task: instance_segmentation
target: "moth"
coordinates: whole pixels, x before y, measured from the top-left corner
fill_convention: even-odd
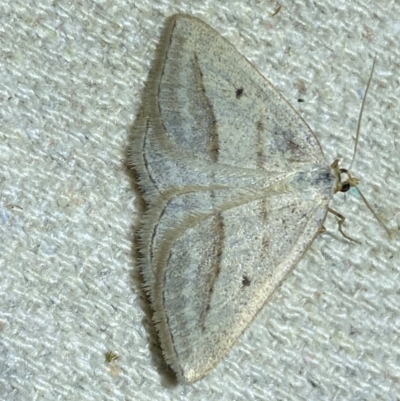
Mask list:
[[[166,362],[171,365],[180,381],[193,382],[202,378],[224,357],[288,273],[292,270],[322,228],[328,210],[336,214],[341,232],[344,219],[340,214],[329,209],[328,204],[333,195],[357,185],[358,180],[339,166],[339,160],[327,162],[318,141],[306,123],[272,86],[234,47],[207,24],[196,18],[184,15],[175,15],[168,20],[145,88],[142,107],[136,125],[130,156],[147,208],[142,221],[139,236],[142,273],[154,312],[154,319]]]

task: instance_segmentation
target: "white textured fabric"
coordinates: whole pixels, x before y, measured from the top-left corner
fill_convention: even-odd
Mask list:
[[[343,167],[350,163],[360,105],[375,53],[377,64],[365,110],[354,174],[361,179],[361,189],[384,221],[397,234],[400,221],[399,205],[400,97],[399,72],[400,3],[393,1],[281,1],[277,2],[243,1],[78,1],[7,1],[0,4],[0,398],[6,400],[320,400],[397,400],[400,395],[400,344],[399,237],[390,239],[355,193],[339,194],[331,206],[346,216],[345,232],[362,241],[362,246],[347,242],[337,233],[335,217],[327,217],[327,233],[318,237],[299,264],[230,353],[209,376],[192,385],[174,385],[157,348],[148,306],[143,296],[135,256],[134,231],[143,209],[134,179],[127,166],[126,155],[141,94],[165,18],[178,11],[198,16],[219,31],[266,76],[302,115],[316,134],[328,158],[343,157]],[[104,356],[109,350],[118,353],[119,359],[107,363]]]

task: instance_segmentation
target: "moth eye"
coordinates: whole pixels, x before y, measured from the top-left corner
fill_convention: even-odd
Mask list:
[[[348,182],[344,182],[346,183],[343,183],[342,188],[341,186],[340,192],[347,192],[350,188],[350,184]]]

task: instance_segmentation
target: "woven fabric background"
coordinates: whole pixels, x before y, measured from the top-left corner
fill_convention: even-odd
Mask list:
[[[160,2],[119,0],[46,1],[6,0],[0,6],[0,398],[9,401],[42,400],[236,400],[400,400],[400,282],[399,275],[400,173],[400,3],[392,0],[264,1],[169,0]],[[378,60],[365,108],[354,174],[361,179],[360,188],[383,221],[394,232],[391,240],[354,191],[336,196],[330,206],[346,216],[345,232],[361,241],[361,246],[342,239],[333,216],[326,218],[327,232],[317,238],[294,270],[226,358],[206,378],[192,385],[176,385],[157,348],[149,307],[142,294],[135,252],[134,233],[144,209],[133,177],[127,165],[127,150],[141,95],[165,19],[178,11],[200,17],[227,38],[286,98],[314,130],[330,162],[339,156],[344,167],[350,163],[360,108],[375,54]],[[118,355],[118,359],[106,362],[109,351]]]

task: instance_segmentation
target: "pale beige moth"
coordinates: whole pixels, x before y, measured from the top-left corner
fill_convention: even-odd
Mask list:
[[[340,167],[338,161],[326,161],[318,141],[306,123],[259,72],[227,41],[200,19],[178,14],[168,20],[144,92],[142,108],[135,124],[131,158],[147,208],[144,214],[139,234],[140,260],[144,281],[154,312],[154,319],[165,358],[182,382],[192,382],[202,378],[225,356],[277,287],[297,263],[314,239],[322,230],[331,197],[338,191],[346,191],[358,181]],[[340,231],[343,219],[338,213]]]

